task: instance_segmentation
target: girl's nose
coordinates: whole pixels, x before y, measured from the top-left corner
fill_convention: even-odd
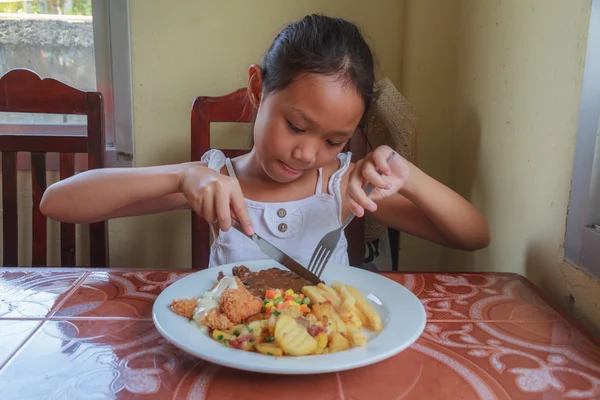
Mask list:
[[[311,164],[315,161],[318,149],[315,142],[314,144],[312,141],[304,141],[301,143],[297,144],[292,152],[292,157],[297,160],[303,163],[307,164]]]

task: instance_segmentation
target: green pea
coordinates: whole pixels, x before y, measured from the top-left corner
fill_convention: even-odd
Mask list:
[[[310,299],[309,297],[305,297],[303,300],[303,303],[307,305],[311,304],[310,303]]]

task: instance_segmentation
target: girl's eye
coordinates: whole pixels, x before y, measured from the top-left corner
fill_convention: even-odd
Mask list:
[[[290,121],[286,120],[286,121],[288,125],[291,130],[298,133],[303,132],[305,131],[293,125]]]
[[[329,145],[333,147],[340,147],[344,144],[343,143],[331,141],[332,140],[327,140],[328,145]]]

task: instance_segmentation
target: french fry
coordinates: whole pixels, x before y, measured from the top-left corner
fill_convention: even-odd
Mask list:
[[[360,293],[356,288],[350,286],[346,287],[355,299],[357,308],[364,313],[369,322],[370,327],[374,330],[378,332],[382,330],[383,328],[381,319],[379,315],[376,311]]]
[[[357,328],[351,324],[346,323],[347,331],[347,336],[354,347],[355,346],[364,346],[366,343],[366,337],[362,331],[361,329]]]
[[[272,337],[274,334],[277,321],[277,317],[276,316],[272,314],[270,318],[269,317],[268,326],[269,333]]]
[[[245,324],[237,324],[229,331],[228,332],[228,333],[232,333],[236,335],[238,335],[243,332],[246,331],[247,331],[247,325]]]
[[[328,338],[326,333],[325,332],[321,332],[315,336],[315,338],[317,342],[317,347],[314,353],[315,355],[322,354],[325,349],[327,346],[328,342]]]
[[[317,303],[312,306],[312,311],[316,318],[324,324],[328,335],[334,332],[338,332],[338,323],[333,314],[333,310],[329,302],[323,302],[321,303]]]
[[[338,332],[344,335],[346,334],[346,325],[338,313],[335,309],[335,308],[331,307],[331,316],[336,323],[337,329]]]
[[[323,303],[327,301],[327,300],[318,289],[316,286],[304,286],[302,289],[302,293],[310,299],[311,303],[315,304],[319,303]]]
[[[341,306],[342,300],[336,291],[330,287],[320,282],[317,286],[324,298],[325,297],[334,307],[338,307]]]
[[[276,323],[275,332],[275,340],[287,355],[300,356],[312,354],[317,349],[317,341],[301,326],[291,317],[287,315],[281,315]]]
[[[363,325],[362,321],[358,316],[356,312],[357,309],[348,302],[344,301],[342,305],[342,310],[340,313],[340,315],[344,321],[344,322],[349,323],[355,327],[360,329]]]
[[[348,349],[351,347],[349,340],[344,336],[338,332],[334,332],[334,333],[330,335],[329,341],[328,348],[331,353]]]
[[[370,322],[366,315],[358,308],[356,307],[354,307],[353,312],[359,319],[364,327],[370,327]]]
[[[369,327],[370,325],[369,321],[365,314],[358,308],[356,306],[356,300],[345,285],[338,281],[334,281],[331,287],[335,287],[339,291],[340,295],[343,300],[342,307],[345,307],[345,309],[351,308],[352,312],[360,322],[360,325],[355,325],[360,328],[361,326]]]
[[[282,348],[277,344],[275,343],[269,343],[264,342],[260,343],[256,343],[255,347],[258,352],[262,354],[276,356],[282,356],[283,354]]]
[[[212,334],[213,339],[222,342],[225,340],[233,340],[237,337],[235,335],[222,331],[215,329]]]
[[[346,286],[342,285],[339,290],[341,295],[344,300],[344,302],[348,302],[349,305],[354,306],[355,306],[356,301],[354,297],[349,291]]]

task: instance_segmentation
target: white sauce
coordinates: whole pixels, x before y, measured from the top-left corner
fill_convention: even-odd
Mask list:
[[[203,319],[209,311],[219,306],[219,301],[224,290],[229,289],[237,289],[238,286],[234,276],[224,276],[212,290],[206,291],[203,295],[198,298],[196,307],[194,311],[193,319],[199,326],[203,326],[201,323]]]

